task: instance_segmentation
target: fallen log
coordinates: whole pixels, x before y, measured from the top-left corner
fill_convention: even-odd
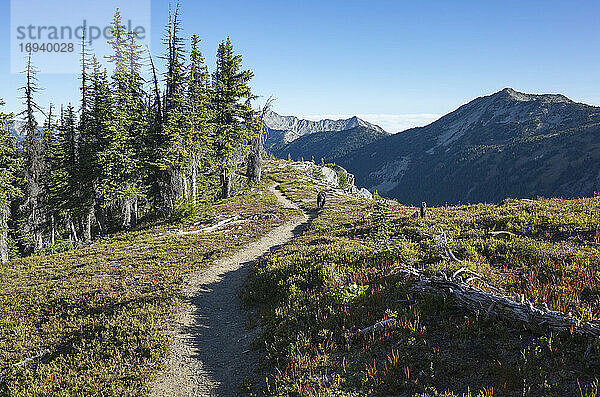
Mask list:
[[[504,235],[512,237],[515,237],[516,235],[517,234],[507,231],[491,231],[488,233],[494,237],[496,237]]]
[[[536,307],[521,294],[518,302],[507,296],[488,292],[471,285],[456,276],[458,272],[451,278],[439,276],[426,277],[422,272],[409,266],[410,270],[402,271],[411,275],[419,275],[419,280],[409,288],[413,292],[422,294],[424,293],[453,298],[460,306],[477,313],[485,313],[486,319],[492,315],[515,324],[522,325],[528,328],[546,328],[559,332],[570,332],[576,334],[596,337],[600,337],[600,323],[575,318],[561,312],[548,310],[548,306]]]
[[[25,364],[32,361],[41,359],[47,355],[51,352],[47,349],[44,350],[39,352],[35,355],[27,358],[17,363],[12,364],[12,367],[17,367]]]
[[[375,332],[386,327],[387,326],[395,325],[397,321],[396,319],[386,319],[388,320],[383,320],[376,323],[368,327],[359,330],[353,333],[354,336],[358,336],[373,332]]]
[[[236,216],[220,221],[213,225],[203,228],[199,229],[185,230],[179,230],[171,231],[161,234],[164,235],[173,233],[179,235],[186,235],[212,232],[223,228],[229,226],[245,222],[247,220],[241,218],[238,214]]]
[[[440,227],[440,234],[433,235],[425,233],[424,235],[430,238],[432,238],[440,250],[443,250],[443,255],[448,259],[450,259],[458,263],[462,263],[462,261],[457,258],[452,251],[450,247],[450,241],[447,236],[441,225],[435,225]]]

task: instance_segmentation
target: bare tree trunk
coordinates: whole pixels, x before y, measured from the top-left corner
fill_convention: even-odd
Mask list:
[[[259,135],[253,139],[252,149],[251,150],[248,157],[247,174],[248,179],[254,183],[259,184],[261,179],[263,158],[262,157],[263,148],[262,147],[263,135]]]
[[[138,197],[129,197],[122,200],[122,204],[123,224],[123,228],[127,230],[131,230],[137,226],[138,214]]]
[[[131,214],[130,218],[131,220],[130,227],[134,229],[137,225],[138,221],[138,197],[134,197],[132,201],[131,210]]]
[[[79,237],[78,239],[77,231],[74,224],[72,220],[71,220],[69,224],[70,225],[71,237],[72,240],[76,245],[79,241]]]
[[[129,198],[124,198],[126,199],[122,199],[121,207],[122,211],[123,219],[122,227],[126,230],[129,230],[131,227],[131,199]]]
[[[191,182],[191,190],[192,202],[197,205],[198,195],[198,188],[197,183],[199,163],[197,155],[193,155],[192,159]]]
[[[100,236],[104,237],[107,233],[106,220],[106,211],[104,207],[99,203],[96,203],[95,209],[96,215],[96,219],[98,224]]]
[[[190,194],[190,190],[189,188],[190,182],[188,177],[184,176],[182,178],[182,196],[185,200],[186,199],[188,198]]]
[[[224,168],[221,173],[220,177],[221,187],[221,198],[229,198],[231,195],[232,191],[233,177],[231,172],[225,168]]]
[[[40,218],[39,214],[35,214],[33,218],[33,234],[34,252],[41,250],[43,247],[43,233]],[[38,210],[34,209],[34,214],[38,212]]]
[[[0,264],[4,264],[4,263],[8,262],[8,224],[9,210],[10,210],[8,205],[0,206]]]
[[[54,245],[56,241],[56,230],[55,215],[53,210],[50,216],[50,239],[51,245]]]
[[[161,199],[162,204],[161,211],[164,216],[169,216],[172,212],[176,205],[178,200],[182,197],[184,189],[184,179],[177,168],[172,166],[163,172],[160,183]]]
[[[66,219],[65,218],[66,223],[66,227],[69,233],[69,238],[71,242],[75,244],[78,242],[78,238],[77,233],[74,222],[73,221],[72,216],[70,212],[67,212]]]
[[[252,141],[252,147],[248,156],[247,175],[248,179],[256,184],[260,183],[262,171],[265,134],[263,134],[264,128],[264,121],[266,114],[270,111],[273,100],[270,96],[267,100],[262,110],[260,117],[260,124],[257,136]]]
[[[85,219],[83,235],[84,241],[87,243],[91,242],[92,238],[92,225],[94,214],[93,206],[88,207],[88,212]]]

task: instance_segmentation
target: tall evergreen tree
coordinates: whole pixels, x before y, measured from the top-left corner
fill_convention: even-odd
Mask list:
[[[180,34],[179,3],[173,13],[170,12],[165,42],[167,46],[167,54],[164,58],[167,64],[167,70],[165,75],[166,87],[163,109],[163,125],[158,156],[157,166],[160,171],[159,183],[161,194],[162,212],[166,215],[170,214],[177,203],[185,194],[185,190],[183,174],[185,137],[187,125],[185,103],[186,75],[184,41]]]
[[[86,29],[83,29],[81,44],[80,64],[81,68],[81,104],[79,122],[78,128],[79,132],[78,139],[78,144],[81,155],[78,169],[81,198],[81,203],[83,222],[82,229],[83,241],[90,242],[92,238],[92,226],[94,215],[95,194],[93,181],[87,173],[89,171],[86,163],[89,161],[86,156],[90,153],[91,149],[87,146],[93,145],[91,138],[89,129],[90,113],[90,102],[91,80],[89,71],[90,69],[91,55],[87,46],[85,33]]]
[[[104,195],[104,187],[110,184],[111,172],[109,161],[105,150],[111,142],[111,121],[113,117],[113,101],[106,69],[103,69],[97,59],[93,56],[91,64],[89,104],[89,119],[86,128],[81,131],[82,139],[85,143],[81,149],[82,160],[80,164],[81,173],[85,186],[91,186],[92,197],[99,234],[103,237],[108,231],[106,211],[108,205]]]
[[[244,158],[244,150],[247,150],[248,144],[254,133],[245,123],[253,112],[250,101],[253,97],[249,84],[253,76],[252,72],[248,70],[241,70],[242,56],[235,54],[229,37],[218,46],[216,70],[213,75],[212,92],[213,124],[215,128],[215,151],[219,168],[221,187],[221,197],[226,198],[230,196],[233,188],[233,175],[238,162]]]
[[[81,52],[80,56],[81,76],[80,75],[81,83],[80,89],[81,97],[80,120],[79,126],[80,130],[85,129],[88,120],[89,108],[89,93],[90,89],[89,66],[91,56],[86,44],[86,38],[85,33],[86,29],[83,29],[81,41]]]
[[[166,29],[167,36],[164,41],[167,46],[167,55],[162,58],[166,60],[166,67],[167,69],[165,74],[166,88],[163,113],[166,121],[171,117],[170,111],[179,109],[182,105],[186,80],[184,39],[181,35],[181,23],[179,11],[179,4],[178,2],[173,13],[169,9],[169,20]]]
[[[163,195],[162,188],[162,182],[164,171],[159,167],[158,160],[163,149],[164,145],[163,123],[164,121],[161,91],[159,87],[159,82],[152,54],[147,50],[150,63],[153,80],[153,94],[148,102],[148,110],[150,116],[147,133],[146,134],[144,163],[146,170],[146,185],[148,189],[148,197],[151,203],[153,210],[160,211],[164,206],[161,205]]]
[[[48,193],[47,219],[47,223],[49,231],[50,244],[55,245],[57,231],[56,228],[56,221],[57,213],[56,208],[53,204],[53,199],[50,190],[51,184],[52,166],[54,147],[55,135],[57,128],[55,121],[54,106],[50,104],[42,130],[42,145],[44,156],[44,161],[46,169],[43,178],[44,191]]]
[[[35,101],[33,96],[38,92],[36,74],[38,70],[32,65],[30,52],[25,72],[26,80],[25,86],[21,88],[24,92],[23,101],[25,108],[19,115],[23,117],[24,124],[22,131],[24,137],[22,154],[24,159],[23,178],[24,201],[19,208],[22,214],[22,230],[24,234],[24,243],[31,246],[32,251],[37,251],[43,247],[43,236],[46,214],[46,197],[43,181],[45,169],[42,141],[42,135],[35,117],[37,111],[43,112]]]
[[[15,181],[19,164],[15,141],[9,130],[12,123],[12,114],[0,113],[0,263],[6,263],[8,260],[8,222],[10,215],[10,202],[19,193]],[[4,106],[4,102],[0,98],[0,106]]]
[[[187,164],[186,175],[189,182],[189,195],[195,205],[199,202],[200,191],[206,192],[209,177],[214,170],[212,149],[214,141],[213,129],[210,123],[211,118],[210,107],[210,76],[199,47],[200,40],[198,35],[194,34],[191,39],[190,68],[188,79],[188,88],[186,105],[188,113],[184,148],[185,158]]]
[[[72,105],[70,103],[65,110],[61,111],[60,124],[57,137],[53,144],[50,169],[50,178],[49,189],[52,202],[52,208],[59,213],[64,222],[64,226],[72,243],[79,243],[79,237],[77,231],[78,220],[81,219],[82,209],[80,197],[79,181],[79,169],[77,139],[75,113]]]
[[[111,27],[111,37],[109,41],[114,53],[108,57],[109,62],[113,63],[114,69],[112,77],[113,115],[109,126],[110,130],[108,145],[101,150],[100,157],[105,178],[101,182],[100,189],[107,205],[119,207],[122,215],[122,228],[129,229],[137,224],[137,201],[142,193],[142,188],[139,183],[140,179],[141,165],[136,144],[140,134],[139,123],[139,111],[144,98],[139,96],[141,81],[138,64],[136,58],[139,54],[138,50],[130,43],[132,39],[122,23],[120,12],[116,11]]]

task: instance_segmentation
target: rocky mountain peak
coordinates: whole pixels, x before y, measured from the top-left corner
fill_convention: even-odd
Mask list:
[[[525,102],[538,101],[546,103],[575,103],[565,96],[561,94],[533,94],[523,93],[515,90],[512,88],[508,87],[490,96],[492,98],[496,98],[513,101],[520,102]]]
[[[321,132],[332,132],[349,130],[360,126],[368,128],[381,133],[386,133],[382,128],[361,119],[356,116],[346,119],[340,119],[336,120],[326,119],[316,121],[305,119],[301,119],[295,116],[286,116],[280,115],[273,111],[269,111],[266,115],[264,122],[270,133],[270,136],[276,138],[277,141],[281,141],[285,143],[291,142],[303,136]]]

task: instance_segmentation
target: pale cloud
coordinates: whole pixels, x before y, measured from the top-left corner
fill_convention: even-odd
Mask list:
[[[426,113],[422,113],[418,114],[358,114],[354,115],[332,114],[312,115],[300,116],[300,118],[317,121],[324,119],[329,119],[333,120],[346,119],[355,116],[378,126],[391,133],[395,133],[403,131],[410,128],[424,126],[438,119],[442,115]]]

